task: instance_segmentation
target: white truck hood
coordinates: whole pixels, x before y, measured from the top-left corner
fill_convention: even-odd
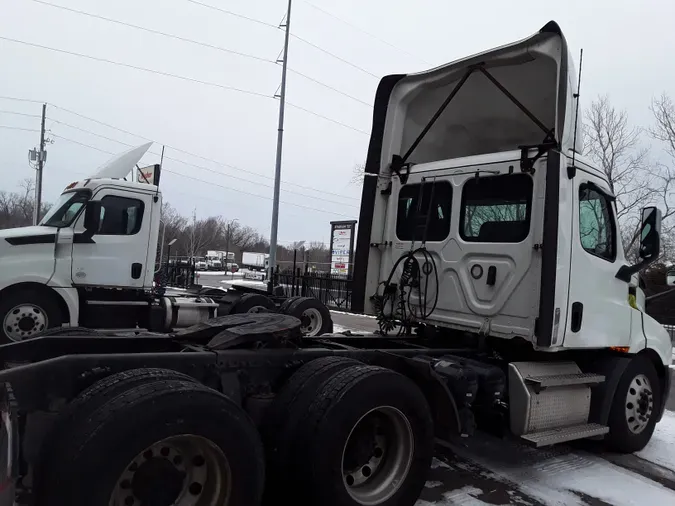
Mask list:
[[[116,156],[98,168],[95,174],[91,176],[91,179],[114,178],[120,179],[125,177],[131,172],[153,143],[150,142],[131,149],[121,154]]]
[[[43,242],[49,237],[53,243],[57,232],[57,228],[37,225],[39,226],[32,226],[6,229],[0,230],[0,240],[6,243],[12,244],[14,243],[19,244],[21,243],[28,244],[27,240],[34,238],[35,241]]]
[[[406,75],[387,76],[381,82],[376,99],[374,125],[378,124],[378,115],[385,114],[381,153],[382,169],[391,162],[393,154],[403,156],[458,84],[462,83],[454,96],[407,161],[415,163],[423,163],[474,155],[516,150],[521,145],[542,144],[548,133],[565,154],[572,146],[576,79],[572,61],[562,32],[556,22],[550,22],[531,37],[458,60],[425,72]],[[539,125],[508,97],[508,92],[539,121]],[[376,139],[376,131],[374,127],[371,146]]]

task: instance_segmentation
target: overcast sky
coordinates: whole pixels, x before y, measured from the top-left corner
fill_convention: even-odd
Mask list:
[[[48,136],[52,138],[44,178],[45,200],[53,200],[69,182],[90,174],[111,155],[91,148],[118,153],[149,139],[157,142],[143,163],[158,163],[162,143],[219,162],[215,163],[166,147],[162,188],[166,199],[183,214],[220,215],[255,227],[269,235],[276,141],[278,102],[272,98],[280,82],[281,66],[131,28],[45,5],[51,3],[275,61],[283,45],[283,31],[204,7],[187,0],[0,0],[0,36],[217,84],[213,86],[133,69],[0,39],[0,96],[46,101]],[[435,0],[343,0],[339,2],[294,0],[291,28],[288,86],[286,115],[279,239],[282,243],[299,240],[329,240],[330,220],[357,219],[360,189],[349,183],[354,165],[364,161],[371,123],[372,103],[379,78],[387,74],[419,71],[531,35],[552,19],[559,23],[575,56],[584,47],[582,104],[607,93],[615,106],[626,109],[634,124],[650,125],[649,100],[664,91],[673,93],[675,34],[671,29],[675,3],[650,1],[543,2],[530,0],[454,2]],[[0,128],[0,190],[15,190],[22,179],[35,176],[27,163],[27,153],[39,140],[37,132]],[[286,0],[198,0],[276,26],[285,14]],[[40,119],[1,111],[40,115],[41,104],[0,98],[0,125],[38,130]],[[72,114],[69,110],[141,136],[133,136]],[[298,72],[336,89],[341,93],[303,77]],[[340,57],[335,59],[306,42]],[[226,87],[253,92],[249,95]]]

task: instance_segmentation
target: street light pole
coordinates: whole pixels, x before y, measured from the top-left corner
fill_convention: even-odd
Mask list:
[[[288,51],[291,21],[291,8],[292,0],[288,0],[287,14],[286,17],[281,82],[279,97],[280,101],[279,109],[278,132],[275,171],[272,217],[270,240],[269,266],[270,272],[269,290],[271,289],[272,279],[272,275],[276,266],[277,241],[280,193],[281,167],[283,136],[285,107],[286,89],[286,81],[288,57]]]

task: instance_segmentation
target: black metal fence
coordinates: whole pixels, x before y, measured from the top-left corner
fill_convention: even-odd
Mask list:
[[[274,274],[273,285],[282,287],[285,297],[298,296],[313,297],[319,299],[325,306],[335,309],[350,310],[353,279],[344,276],[321,272],[310,271],[307,267],[303,272],[300,268],[280,270],[278,266]]]
[[[187,289],[193,287],[196,283],[196,270],[194,261],[186,260],[175,260],[173,259],[168,262],[163,264],[155,276],[155,282],[158,287],[163,287],[182,288]]]

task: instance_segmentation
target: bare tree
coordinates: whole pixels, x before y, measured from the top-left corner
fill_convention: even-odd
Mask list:
[[[612,192],[616,197],[617,216],[625,254],[629,258],[635,258],[637,251],[641,208],[651,205],[657,205],[663,210],[664,230],[667,226],[667,219],[675,213],[675,208],[671,207],[669,197],[674,180],[675,173],[672,168],[651,161],[649,150],[642,145],[643,129],[630,125],[626,112],[615,108],[607,96],[601,96],[591,104],[590,109],[586,111],[586,123],[584,133],[585,154],[598,164],[608,178]],[[668,100],[654,101],[652,108],[656,121],[656,126],[649,131],[652,137],[664,141],[667,136],[663,120],[669,111],[672,115],[672,105]]]
[[[616,209],[623,239],[627,250],[632,246],[633,240],[639,221],[639,210],[655,198],[655,184],[656,176],[648,166],[649,151],[640,145],[642,129],[630,126],[626,112],[615,108],[610,102],[608,96],[601,96],[591,104],[590,109],[586,111],[586,123],[584,133],[585,154],[598,164],[608,178],[611,191],[616,197]]]
[[[365,178],[365,163],[359,163],[355,164],[352,170],[352,176],[350,180],[350,184],[358,185],[362,184]]]

